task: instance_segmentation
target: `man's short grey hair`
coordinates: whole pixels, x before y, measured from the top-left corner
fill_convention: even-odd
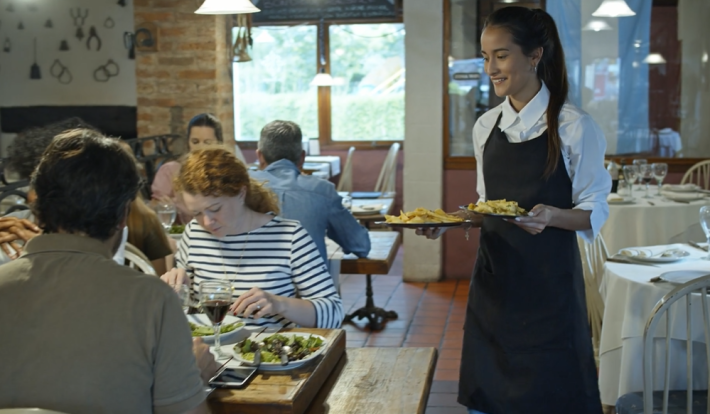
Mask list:
[[[261,131],[258,147],[263,156],[266,163],[270,164],[285,158],[297,165],[300,161],[303,149],[302,144],[302,135],[300,127],[296,123],[289,121],[276,120],[267,124]]]

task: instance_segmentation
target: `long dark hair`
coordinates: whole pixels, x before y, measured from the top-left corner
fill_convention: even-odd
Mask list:
[[[513,38],[513,42],[521,47],[524,54],[528,56],[537,48],[543,48],[542,57],[537,66],[537,77],[543,81],[550,92],[550,97],[546,113],[548,137],[548,153],[544,176],[548,179],[555,170],[559,161],[561,149],[559,130],[559,116],[562,108],[567,99],[569,88],[564,53],[556,25],[552,17],[543,10],[514,6],[501,8],[489,15],[484,24],[484,29],[489,26],[501,27],[509,31]]]

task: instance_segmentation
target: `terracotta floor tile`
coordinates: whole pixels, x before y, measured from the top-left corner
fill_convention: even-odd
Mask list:
[[[433,381],[430,390],[431,393],[458,393],[458,381]]]
[[[466,408],[462,406],[457,407],[427,407],[425,414],[467,414],[468,412]]]
[[[410,342],[414,342],[429,343],[436,344],[437,347],[441,343],[442,339],[441,335],[419,334],[408,334],[405,339]]]
[[[461,405],[457,401],[458,393],[431,393],[427,403],[427,407],[456,407]]]
[[[392,347],[392,346],[396,347],[401,346],[403,342],[403,338],[383,337],[371,337],[366,341],[366,346],[371,347]]]
[[[442,346],[441,349],[462,349],[462,340],[446,340],[446,339],[442,342]]]
[[[439,335],[440,337],[444,335],[444,328],[443,324],[438,326],[432,325],[415,325],[411,327],[408,331],[408,333],[413,334],[420,334]]]
[[[459,379],[459,370],[441,370],[437,369],[435,372],[434,376],[434,380],[437,381],[441,380],[442,381],[458,381]]]
[[[408,342],[406,341],[402,343],[402,347],[413,347],[432,348],[436,348],[436,345],[428,344],[430,343],[426,343]]]
[[[444,321],[440,318],[429,318],[421,317],[417,318],[415,317],[412,321],[412,325],[432,325],[437,326],[441,325],[446,321]]]
[[[439,357],[438,355],[439,360],[446,359],[458,359],[460,360],[462,353],[460,350],[452,349],[443,349],[439,351]]]
[[[346,340],[346,347],[349,348],[359,348],[364,347],[365,343],[365,340],[356,340],[352,341],[350,340]]]
[[[463,330],[456,330],[454,331],[447,331],[444,337],[446,339],[462,339],[464,334]]]
[[[451,369],[455,370],[459,370],[460,368],[461,363],[460,359],[439,359],[437,362],[437,367],[436,365],[437,370],[441,369],[442,370],[447,370]]]

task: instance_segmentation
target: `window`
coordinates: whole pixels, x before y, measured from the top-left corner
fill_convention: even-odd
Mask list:
[[[702,158],[710,158],[710,140],[706,137],[710,126],[710,117],[702,115],[710,111],[710,66],[706,39],[710,36],[710,28],[702,17],[710,13],[710,3],[690,0],[624,0],[636,15],[622,18],[592,16],[602,0],[541,3],[556,21],[565,52],[570,86],[569,100],[590,114],[601,127],[607,141],[607,157],[664,159],[670,163],[672,170],[680,171]],[[481,113],[501,101],[491,93],[487,103],[484,95],[487,81],[481,68],[475,69],[472,64],[480,54],[478,40],[486,8],[496,7],[495,0],[467,0],[455,2],[449,0],[449,73],[448,104],[449,128],[446,163],[449,168],[473,168],[471,127]],[[467,96],[476,86],[473,81],[463,80],[463,76],[471,71],[482,79],[474,96]],[[472,16],[478,16],[477,34],[464,24]]]
[[[404,58],[404,27],[403,23],[349,24],[331,24],[323,24],[324,53],[322,58],[334,81],[331,87],[319,87],[310,85],[320,66],[318,24],[304,24],[292,26],[259,26],[252,29],[253,47],[248,49],[251,61],[233,63],[234,80],[235,134],[239,142],[258,141],[261,128],[270,121],[277,119],[294,121],[301,126],[304,138],[319,138],[322,147],[337,145],[385,145],[404,139],[404,87],[405,81]]]

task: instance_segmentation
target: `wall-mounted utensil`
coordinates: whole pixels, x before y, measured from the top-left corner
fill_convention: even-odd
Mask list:
[[[101,39],[98,36],[95,26],[91,26],[89,30],[89,35],[87,39],[86,45],[88,50],[92,50],[91,43],[92,45],[92,40],[94,40],[93,44],[97,47],[93,50],[97,51],[101,49],[102,43]]]
[[[103,26],[106,28],[112,28],[116,25],[115,24],[114,20],[110,17],[108,17],[104,22]]]
[[[11,50],[11,42],[9,38],[7,36],[3,45],[3,51],[7,53],[9,53]]]
[[[118,0],[117,4],[123,7],[125,7],[127,3],[126,4],[126,0]]]
[[[9,2],[6,8],[6,11],[9,12],[14,12],[14,6],[12,2]]]
[[[120,69],[118,65],[111,59],[109,59],[106,64],[100,66],[94,71],[93,76],[95,81],[100,82],[108,82],[109,79],[116,76],[120,73]]]
[[[37,80],[41,79],[41,71],[39,66],[37,63],[37,56],[36,58],[37,51],[36,38],[33,39],[34,58],[34,62],[31,67],[30,72],[30,79]]]
[[[51,19],[47,19],[47,20],[44,26],[46,28],[53,28],[53,23]]]
[[[24,30],[24,25],[22,21],[20,21],[17,28],[19,29],[17,30]]]
[[[80,40],[82,40],[84,36],[83,30],[82,28],[89,13],[89,9],[85,9],[84,13],[82,13],[81,8],[77,7],[76,10],[74,8],[70,9],[70,14],[73,20],[73,24],[77,28],[75,36]]]
[[[50,68],[50,75],[58,80],[59,83],[64,84],[68,84],[72,82],[73,78],[68,68],[61,63],[58,59],[56,59]]]
[[[135,59],[135,37],[133,33],[129,32],[124,32],[124,44],[126,48],[127,48],[129,52],[128,57],[130,59]]]
[[[67,41],[66,40],[62,40],[60,43],[59,51],[69,51],[70,49]]]

